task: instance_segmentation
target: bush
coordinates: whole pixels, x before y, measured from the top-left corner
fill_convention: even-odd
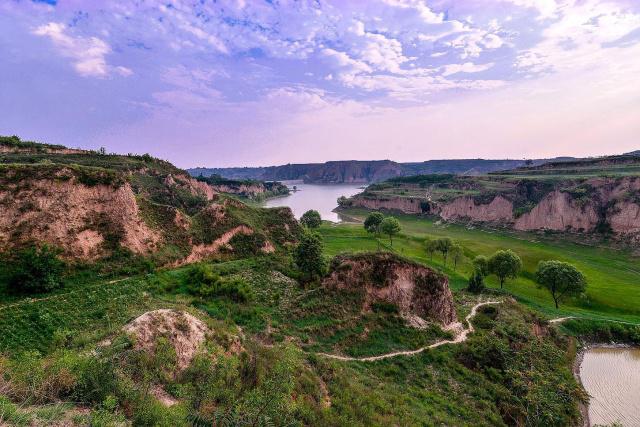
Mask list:
[[[46,245],[39,247],[33,246],[19,251],[10,263],[10,271],[8,281],[9,289],[17,293],[34,293],[49,292],[63,286],[62,275],[66,264],[58,257],[59,251]]]
[[[471,292],[475,293],[479,293],[483,291],[485,287],[484,283],[484,279],[482,273],[477,270],[476,269],[469,279],[468,283],[468,287],[467,289]]]
[[[242,233],[237,233],[231,238],[229,242],[235,254],[241,257],[248,257],[256,255],[261,252],[261,249],[266,245],[266,238],[263,234],[259,233],[246,234]]]
[[[303,214],[300,220],[301,224],[306,227],[310,229],[317,228],[321,225],[322,221],[319,212],[315,210],[309,210]]]
[[[236,302],[245,302],[251,300],[253,296],[250,286],[243,280],[236,278],[232,278],[222,277],[208,265],[200,264],[191,268],[187,275],[186,282],[187,288],[189,293],[205,298],[220,296],[228,298]]]

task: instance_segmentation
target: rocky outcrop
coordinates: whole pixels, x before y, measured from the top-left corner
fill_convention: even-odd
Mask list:
[[[416,316],[426,321],[435,321],[443,325],[451,324],[457,320],[455,308],[447,277],[435,271],[415,263],[400,258],[390,253],[366,253],[364,254],[344,255],[335,257],[332,262],[330,274],[323,281],[324,286],[342,289],[361,289],[364,293],[363,311],[369,310],[374,303],[383,302],[395,304],[402,315],[414,323]]]
[[[154,354],[159,338],[165,338],[175,351],[176,357],[176,371],[179,372],[187,368],[205,341],[208,328],[201,320],[186,312],[167,309],[161,309],[145,313],[134,320],[123,329],[126,333],[134,338],[134,348]]]
[[[511,221],[513,218],[513,203],[501,196],[496,196],[489,204],[478,204],[472,197],[464,197],[458,198],[449,203],[443,205],[436,210],[439,216],[446,220],[464,220],[490,222]]]

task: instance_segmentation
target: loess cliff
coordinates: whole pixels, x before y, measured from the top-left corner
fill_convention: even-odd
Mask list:
[[[210,256],[233,256],[234,252],[250,250],[270,252],[283,248],[297,238],[300,227],[288,208],[264,209],[251,207],[226,195],[220,188],[192,178],[185,172],[168,163],[148,156],[132,156],[109,155],[92,152],[65,151],[64,147],[46,148],[3,144],[0,158],[0,253],[29,244],[45,242],[61,249],[66,258],[77,260],[95,260],[125,252],[149,257],[160,264],[173,264],[197,261]]]
[[[334,257],[329,274],[323,281],[323,285],[340,289],[355,289],[364,291],[365,295],[362,309],[367,312],[373,303],[380,302],[390,303],[397,306],[400,313],[413,324],[422,325],[429,321],[435,321],[443,325],[448,325],[456,321],[456,312],[447,277],[433,270],[388,253],[363,253],[365,254],[345,255]]]
[[[524,231],[545,230],[582,233],[608,233],[618,237],[635,241],[640,238],[640,160],[636,157],[628,158],[624,157],[611,160],[559,163],[533,168],[517,169],[511,172],[474,177],[467,177],[448,175],[428,175],[394,179],[369,186],[366,191],[350,199],[345,205],[356,207],[393,210],[409,214],[432,214],[449,221],[488,223]]]

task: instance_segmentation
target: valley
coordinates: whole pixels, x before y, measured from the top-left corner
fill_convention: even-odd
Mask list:
[[[1,205],[5,213],[0,232],[4,264],[0,272],[0,420],[11,425],[205,425],[223,420],[228,425],[376,425],[429,423],[451,425],[580,425],[588,398],[573,372],[573,362],[589,343],[640,343],[639,260],[628,240],[613,235],[579,239],[580,230],[530,232],[481,221],[387,210],[399,223],[393,240],[367,232],[362,225],[372,211],[358,206],[356,200],[393,194],[410,199],[430,190],[433,202],[471,196],[455,192],[468,190],[481,197],[488,187],[501,190],[504,198],[520,195],[521,169],[515,182],[508,173],[475,177],[435,175],[391,179],[362,189],[360,184],[346,185],[288,184],[192,176],[168,163],[146,156],[69,151],[12,139],[0,156]],[[535,282],[537,262],[550,259],[572,263],[589,279],[586,291],[555,306],[552,297]],[[468,283],[475,270],[475,259],[507,248],[522,258],[522,270],[501,287],[495,275],[486,276],[484,291],[469,291]],[[454,260],[427,251],[428,242],[447,237],[462,250]],[[634,178],[622,175],[601,186],[625,197],[634,187]],[[319,227],[306,222],[301,214],[312,207],[322,212]],[[36,260],[50,266],[50,282],[40,283]],[[541,172],[537,169],[534,188],[546,190],[536,201],[557,190],[539,183]]]

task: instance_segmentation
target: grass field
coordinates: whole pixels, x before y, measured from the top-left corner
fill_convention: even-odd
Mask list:
[[[512,249],[523,259],[524,268],[519,277],[506,283],[505,290],[514,295],[518,300],[551,316],[577,316],[640,323],[640,259],[629,251],[583,245],[569,241],[558,236],[544,236],[536,234],[511,232],[506,230],[485,230],[454,224],[445,224],[433,219],[408,215],[395,215],[401,222],[402,234],[394,238],[393,251],[441,270],[449,275],[451,288],[458,289],[465,287],[471,268],[471,260],[477,255],[490,255],[498,249]],[[584,273],[588,281],[586,296],[568,301],[556,310],[549,294],[535,285],[534,274],[539,260],[556,259],[572,263]],[[327,254],[332,256],[338,253],[348,251],[376,250],[376,240],[366,233],[361,224],[355,223],[334,224],[325,222],[320,229],[325,241]],[[435,253],[431,261],[423,246],[425,238],[445,237],[449,237],[463,246],[465,257],[454,272],[451,261],[444,267],[441,256]],[[368,212],[364,210],[352,209],[343,213],[357,220],[363,220]],[[489,287],[498,288],[499,284],[495,277],[488,277],[487,282]],[[382,238],[381,242],[390,250],[388,239]]]

